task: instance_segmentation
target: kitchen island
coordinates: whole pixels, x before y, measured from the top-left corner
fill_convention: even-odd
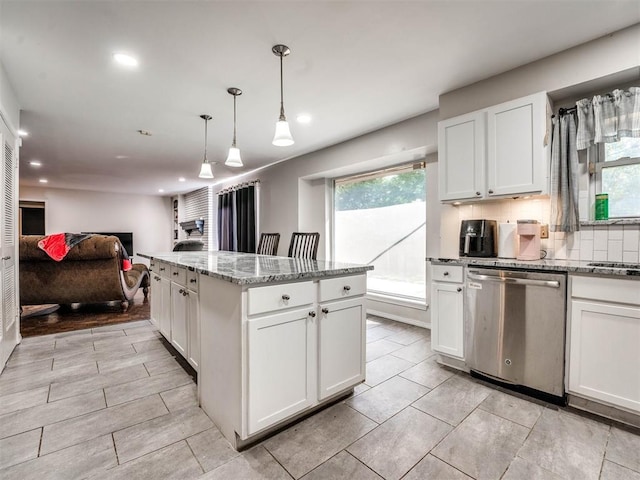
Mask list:
[[[151,315],[161,332],[198,372],[198,395],[201,406],[235,448],[242,448],[290,422],[347,394],[365,378],[365,314],[366,272],[374,267],[333,262],[228,252],[174,252],[140,255],[150,259],[151,281]]]

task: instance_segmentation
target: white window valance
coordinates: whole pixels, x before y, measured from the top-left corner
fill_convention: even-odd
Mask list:
[[[590,99],[579,100],[576,104],[578,118],[577,139],[577,149],[582,150],[598,143],[610,143],[619,141],[622,137],[640,137],[640,87],[631,87],[627,91],[616,89],[612,93],[604,95],[597,95]]]

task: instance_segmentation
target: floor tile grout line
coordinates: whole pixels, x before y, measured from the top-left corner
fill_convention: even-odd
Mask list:
[[[263,447],[268,454],[273,458],[275,462],[279,464],[284,470],[293,480],[297,480],[295,476],[280,462],[264,443],[260,443],[259,445]],[[303,474],[300,478],[304,476]]]
[[[200,467],[202,471],[202,474],[208,473],[207,472],[204,467],[200,461],[200,460],[193,450],[193,449],[189,442],[188,443],[188,438],[192,438],[194,436],[199,434],[200,433],[193,435],[182,440],[186,443],[186,444],[191,453]],[[215,426],[212,428],[216,428]]]
[[[602,475],[602,471],[604,467],[604,463],[606,458],[606,455],[610,439],[611,439],[611,426],[609,426],[607,433],[607,440],[606,440],[602,457],[600,464],[599,475],[599,479]]]

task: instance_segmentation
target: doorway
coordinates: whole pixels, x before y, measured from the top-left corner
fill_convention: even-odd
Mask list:
[[[19,201],[19,235],[45,235],[45,202],[27,201]]]

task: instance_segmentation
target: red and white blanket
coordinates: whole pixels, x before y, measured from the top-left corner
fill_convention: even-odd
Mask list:
[[[58,233],[46,236],[38,242],[38,247],[46,253],[55,261],[59,261],[63,260],[71,248],[94,235],[91,234]],[[129,271],[132,267],[132,263],[125,249],[120,244],[121,250],[122,265],[121,267],[123,271]]]

